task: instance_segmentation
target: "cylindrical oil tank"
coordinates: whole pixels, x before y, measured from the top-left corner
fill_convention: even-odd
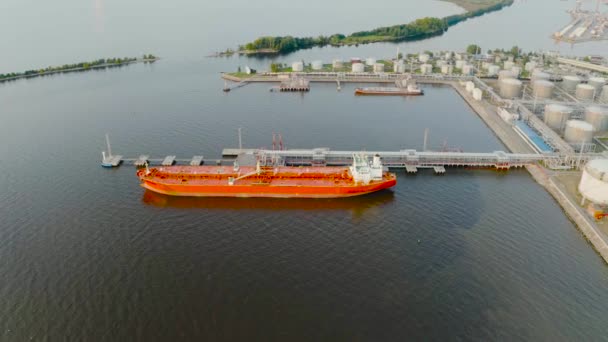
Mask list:
[[[334,59],[332,63],[332,67],[336,69],[342,68],[344,65],[343,61],[339,59]]]
[[[593,77],[588,79],[588,84],[593,86],[599,91],[606,83],[606,79],[602,77]]]
[[[521,96],[522,86],[522,82],[516,79],[511,78],[507,78],[500,81],[500,93],[501,97],[508,99],[514,98],[518,98]]]
[[[504,69],[507,70],[511,70],[513,68],[514,64],[512,61],[505,61],[504,64]]]
[[[494,76],[498,75],[499,69],[500,71],[499,66],[495,65],[489,65],[487,71],[488,69],[488,76]]]
[[[511,71],[518,77],[519,77],[522,71],[521,67],[515,66],[511,68]]]
[[[322,70],[323,68],[323,62],[319,60],[315,61],[314,60],[311,64],[312,69],[316,71]]]
[[[292,63],[292,71],[297,72],[302,72],[304,68],[304,66],[303,62],[299,61],[300,62],[296,62]]]
[[[601,98],[604,102],[608,102],[608,85],[604,85],[602,89],[603,89],[601,94]]]
[[[430,60],[430,56],[428,54],[422,53],[423,54],[419,54],[418,58],[420,63],[426,63]]]
[[[352,65],[352,72],[355,73],[361,73],[365,71],[365,67],[364,64],[360,63],[355,63],[353,64]]]
[[[421,73],[424,74],[428,74],[432,73],[432,70],[433,68],[431,64],[422,64],[420,67]]]
[[[548,80],[550,79],[550,75],[549,74],[544,72],[537,69],[532,73],[531,80],[533,82],[537,80]]]
[[[545,99],[551,98],[553,94],[553,91],[555,86],[552,82],[545,80],[537,80],[533,82],[533,95],[538,98]]]
[[[572,144],[586,144],[592,142],[593,138],[594,129],[592,125],[584,121],[580,120],[570,120],[566,122],[566,127],[564,137],[565,141]]]
[[[602,132],[608,130],[608,109],[597,106],[591,106],[586,108],[585,113],[585,121],[591,124],[597,132]]]
[[[530,72],[534,71],[537,66],[537,63],[533,61],[532,61],[525,63],[525,70],[529,72]]]
[[[569,119],[572,112],[573,112],[572,108],[565,106],[557,104],[549,104],[545,106],[544,119],[545,124],[549,127],[557,131],[561,131],[565,127],[566,123]]]
[[[474,89],[473,90],[473,98],[478,101],[482,100],[483,95],[483,91],[481,89],[477,88],[476,88]]]
[[[453,71],[453,66],[451,65],[443,65],[441,68],[442,75],[443,74],[451,74]]]
[[[473,71],[473,66],[468,64],[464,64],[462,68],[462,74],[465,75],[472,75]]]
[[[405,64],[402,60],[398,60],[400,61],[394,63],[393,67],[393,71],[396,73],[404,73],[405,71]]]
[[[463,60],[457,60],[455,64],[455,67],[458,69],[462,69],[462,67],[467,63]]]
[[[562,87],[565,91],[570,92],[574,92],[576,89],[577,85],[581,83],[581,78],[577,76],[572,75],[568,75],[563,77]]]
[[[446,52],[445,55],[445,59],[448,60],[452,58],[452,52]]]
[[[608,159],[595,159],[588,162],[583,171],[580,183],[578,189],[582,196],[593,203],[604,206],[604,205],[608,205]]]
[[[467,82],[466,83],[465,88],[467,92],[472,93],[475,88],[475,84],[473,82],[469,81]]]
[[[592,100],[594,97],[596,90],[597,89],[593,86],[588,84],[580,84],[576,86],[576,88],[575,95],[577,99],[582,100]]]
[[[385,65],[382,63],[375,63],[373,67],[373,71],[377,73],[380,73],[385,71]]]
[[[366,59],[366,65],[369,66],[374,66],[372,65],[376,64],[376,58],[370,57]]]
[[[516,78],[516,75],[510,70],[502,70],[498,72],[498,78],[499,80]]]

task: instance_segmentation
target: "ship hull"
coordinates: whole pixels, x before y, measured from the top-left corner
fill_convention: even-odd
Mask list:
[[[171,196],[198,197],[234,197],[299,198],[336,198],[358,196],[367,194],[389,188],[397,184],[395,175],[387,172],[383,174],[382,179],[373,180],[367,184],[356,183],[348,173],[348,169],[339,167],[283,167],[258,173],[255,168],[243,167],[236,172],[224,167],[202,166],[195,167],[179,166],[158,168],[150,171],[139,170],[140,185],[146,189],[158,193]]]
[[[229,197],[250,198],[254,197],[267,198],[338,198],[358,196],[371,193],[392,187],[396,184],[396,179],[366,185],[342,187],[290,186],[252,185],[239,186],[237,185],[214,186],[198,185],[171,185],[148,181],[141,182],[141,186],[151,191],[170,196],[201,197]]]

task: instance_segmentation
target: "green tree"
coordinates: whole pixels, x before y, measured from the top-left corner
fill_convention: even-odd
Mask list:
[[[481,49],[478,45],[474,44],[469,44],[466,50],[466,52],[471,55],[476,55],[480,53],[481,53]]]
[[[281,64],[277,63],[271,63],[270,68],[272,73],[280,72],[281,66]]]
[[[521,49],[517,46],[513,46],[510,51],[510,54],[514,56],[514,57],[518,57],[521,53]]]

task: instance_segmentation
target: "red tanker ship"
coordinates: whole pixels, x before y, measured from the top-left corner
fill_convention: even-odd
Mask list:
[[[232,167],[226,166],[176,166],[140,169],[137,174],[140,179],[142,187],[158,193],[174,196],[209,197],[267,197],[290,198],[336,198],[362,195],[392,187],[396,184],[396,178],[394,174],[384,171],[379,156],[375,156],[371,164],[365,155],[354,155],[353,160],[353,165],[349,167],[295,167],[285,166],[263,167],[259,165],[255,166]]]

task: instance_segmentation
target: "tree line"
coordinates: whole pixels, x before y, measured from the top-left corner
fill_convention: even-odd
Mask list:
[[[87,70],[96,67],[103,67],[101,66],[109,67],[118,66],[137,61],[137,58],[131,57],[125,57],[121,58],[109,58],[71,64],[66,64],[59,66],[50,66],[46,68],[27,70],[23,72],[17,72],[2,74],[0,74],[0,81],[15,78],[40,76],[46,74],[74,70]],[[158,58],[151,54],[143,54],[143,60],[154,60]]]

